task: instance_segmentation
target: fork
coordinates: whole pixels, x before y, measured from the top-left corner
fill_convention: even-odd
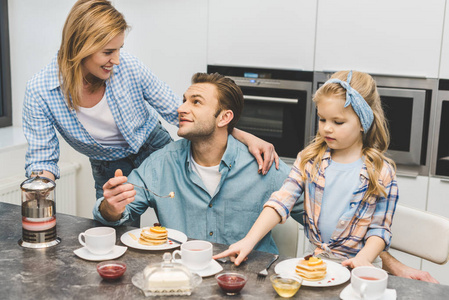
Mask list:
[[[257,273],[257,281],[261,281],[265,280],[265,279],[268,274],[268,270],[271,265],[279,258],[279,255],[274,255],[273,259],[267,264],[266,268],[261,271]]]
[[[135,187],[137,187],[152,193],[154,195],[161,198],[174,198],[175,194],[173,191],[168,194],[169,195],[161,196],[159,195],[149,189],[146,188],[129,182],[125,182],[125,184],[130,184],[134,186]]]

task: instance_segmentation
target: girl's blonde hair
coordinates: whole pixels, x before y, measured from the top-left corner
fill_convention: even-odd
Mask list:
[[[82,62],[85,58],[93,54],[103,48],[114,38],[118,35],[125,32],[129,28],[122,14],[115,9],[109,1],[105,0],[78,0],[72,8],[67,18],[63,29],[61,45],[58,53],[59,79],[62,90],[69,107],[76,109],[79,105],[83,85]],[[104,85],[105,80],[95,80],[92,84],[91,91],[95,91]]]
[[[362,153],[365,158],[365,162],[369,179],[369,186],[363,200],[367,200],[372,195],[382,195],[387,196],[385,189],[378,181],[383,165],[384,160],[390,164],[395,169],[395,163],[385,155],[390,142],[390,137],[387,122],[385,118],[377,88],[375,81],[369,74],[353,71],[350,84],[365,100],[371,108],[373,112],[374,118],[373,122],[369,130],[363,134],[363,142]],[[312,178],[316,178],[323,157],[327,149],[327,145],[323,137],[318,131],[313,141],[303,150],[301,155],[300,170],[303,175],[303,179],[306,180],[305,166],[308,161],[312,161],[313,165],[311,173]],[[339,83],[327,83],[320,87],[314,95],[313,102],[318,103],[321,99],[332,97],[346,102],[346,91]],[[341,71],[333,74],[331,78],[336,78],[346,82],[349,71]]]

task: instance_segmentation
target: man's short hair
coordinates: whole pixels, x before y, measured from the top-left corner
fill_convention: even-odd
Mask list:
[[[218,73],[209,74],[205,73],[197,73],[192,76],[192,84],[203,83],[209,83],[215,85],[217,89],[219,106],[217,112],[217,117],[221,110],[231,110],[234,115],[233,119],[229,123],[227,129],[230,134],[238,122],[242,112],[244,104],[243,94],[241,90],[237,84],[231,79],[224,76]]]

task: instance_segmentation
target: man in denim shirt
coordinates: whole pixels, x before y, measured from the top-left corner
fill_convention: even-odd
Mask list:
[[[280,188],[289,171],[288,166],[281,162],[278,170],[271,168],[265,176],[257,175],[258,165],[246,146],[235,139],[229,134],[237,123],[243,108],[243,95],[240,89],[233,81],[218,74],[208,74],[197,73],[192,78],[192,85],[184,95],[183,103],[179,108],[179,126],[178,135],[185,138],[177,141],[154,153],[143,162],[141,166],[133,171],[128,177],[118,176],[109,180],[104,186],[104,198],[98,199],[93,212],[96,220],[108,225],[115,226],[137,218],[150,206],[154,209],[162,226],[181,231],[191,238],[226,244],[231,244],[244,237],[254,223],[272,192]],[[278,251],[270,232],[261,241],[255,249],[274,253]],[[162,198],[140,188],[134,188],[130,183],[147,188],[159,195],[168,195],[172,190],[175,194],[175,198]]]

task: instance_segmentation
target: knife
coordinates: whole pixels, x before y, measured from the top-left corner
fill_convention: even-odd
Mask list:
[[[168,237],[168,241],[169,240],[176,243],[181,244],[179,245],[183,244],[183,243],[177,240],[170,237]]]

